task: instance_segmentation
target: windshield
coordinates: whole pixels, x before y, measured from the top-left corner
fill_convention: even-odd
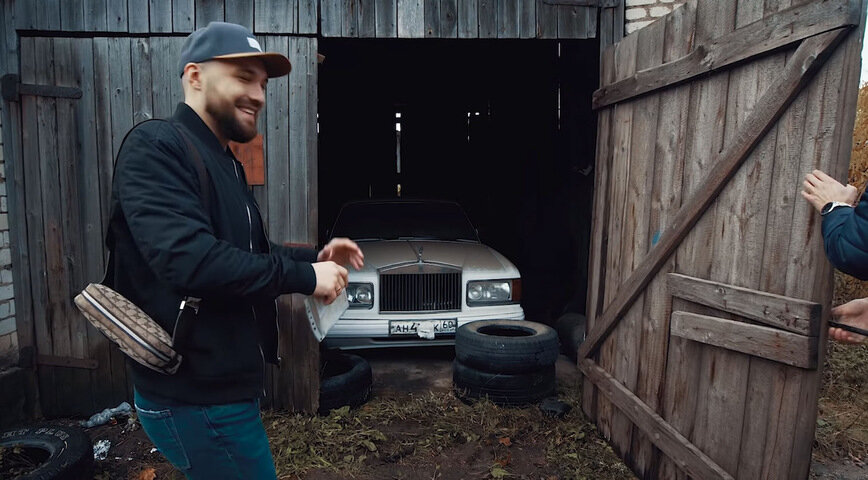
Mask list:
[[[458,204],[443,202],[368,202],[347,204],[340,212],[334,226],[332,237],[347,237],[355,240],[376,239],[413,239],[462,240],[479,241],[475,230],[464,212]]]

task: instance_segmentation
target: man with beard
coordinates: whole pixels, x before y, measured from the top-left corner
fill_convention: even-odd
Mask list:
[[[342,293],[347,281],[346,265],[361,268],[364,260],[358,245],[347,239],[334,239],[319,252],[276,245],[267,239],[260,213],[241,166],[227,147],[228,141],[247,142],[257,134],[256,119],[264,104],[264,91],[269,78],[288,74],[292,66],[283,54],[263,52],[253,35],[245,27],[216,21],[190,35],[183,46],[179,67],[185,98],[169,121],[148,121],[132,129],[118,155],[112,190],[110,229],[107,243],[113,254],[113,287],[137,305],[170,333],[183,359],[176,375],[161,374],[132,361],[128,362],[135,388],[135,405],[142,427],[163,455],[189,478],[275,479],[276,475],[268,443],[260,418],[259,399],[263,395],[265,362],[278,363],[275,297],[290,292],[316,296],[329,303]]]

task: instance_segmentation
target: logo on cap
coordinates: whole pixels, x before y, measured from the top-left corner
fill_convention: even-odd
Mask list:
[[[253,48],[261,52],[262,52],[262,49],[260,45],[256,39],[249,37],[247,39],[249,45]]]

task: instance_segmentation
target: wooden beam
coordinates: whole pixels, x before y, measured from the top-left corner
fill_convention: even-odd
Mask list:
[[[861,3],[856,0],[828,0],[820,2],[812,2],[790,8],[764,18],[716,39],[707,45],[697,45],[693,51],[684,57],[660,66],[640,71],[628,78],[600,88],[593,95],[592,108],[598,109],[670,86],[685,82],[698,76],[710,73],[810,37],[842,27],[859,25]]]
[[[715,166],[690,198],[686,199],[674,217],[673,223],[664,233],[643,262],[622,285],[618,293],[600,317],[579,349],[579,358],[585,358],[592,354],[615,327],[620,319],[675,250],[754,148],[782,114],[793,99],[832,53],[835,47],[848,33],[850,29],[844,28],[807,39],[794,53],[781,73],[757,103],[750,115],[740,126],[732,141],[710,164]]]
[[[584,375],[593,382],[606,397],[616,406],[666,455],[681,468],[694,478],[699,478],[707,480],[723,479],[734,479],[724,470],[640,399],[592,360],[584,359],[579,366]]]
[[[808,301],[692,277],[671,272],[668,276],[668,286],[671,294],[679,298],[751,319],[794,333],[813,337],[819,335],[822,311],[821,304]]]
[[[36,361],[37,365],[54,366],[85,369],[97,369],[99,365],[96,359],[88,358],[77,358],[60,356],[46,355],[36,355]]]
[[[671,335],[751,355],[802,368],[817,369],[818,337],[809,337],[768,327],[687,312],[677,311],[672,313],[671,324]]]

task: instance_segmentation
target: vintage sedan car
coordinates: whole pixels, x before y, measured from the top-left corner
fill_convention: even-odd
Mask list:
[[[349,308],[331,328],[323,341],[325,347],[343,349],[433,345],[453,345],[456,328],[471,321],[497,319],[525,319],[520,303],[521,283],[519,270],[501,254],[480,242],[476,230],[461,207],[453,202],[427,200],[370,200],[349,203],[343,206],[331,232],[331,237],[349,237],[358,243],[365,257],[365,267],[359,271],[350,268],[346,291]]]

